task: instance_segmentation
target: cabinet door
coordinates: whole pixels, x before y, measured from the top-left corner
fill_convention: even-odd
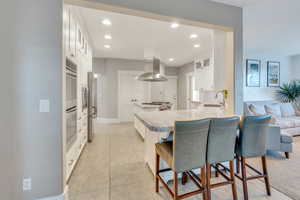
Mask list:
[[[69,39],[70,39],[69,43],[69,47],[70,55],[71,57],[75,57],[76,55],[76,23],[74,17],[70,11],[70,32],[69,30],[70,34]]]
[[[69,47],[69,45],[70,37],[69,39],[70,33],[70,20],[69,9],[66,7],[64,7],[63,16],[63,32],[64,48],[65,52],[66,50],[66,55],[68,55],[70,45]]]

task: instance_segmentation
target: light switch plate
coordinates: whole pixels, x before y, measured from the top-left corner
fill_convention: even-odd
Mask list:
[[[30,191],[32,189],[31,182],[31,178],[24,178],[23,181],[23,191]]]
[[[50,112],[50,104],[49,100],[40,100],[39,107],[39,112],[43,113],[47,113]]]

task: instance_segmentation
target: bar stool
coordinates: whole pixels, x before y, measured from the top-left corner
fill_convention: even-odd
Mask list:
[[[205,200],[206,200],[205,168],[206,158],[207,140],[210,120],[206,120],[188,121],[179,121],[175,122],[175,128],[173,137],[173,142],[164,142],[156,145],[156,192],[159,192],[159,182],[161,182],[168,192],[173,198],[175,200],[187,198],[191,196],[196,195],[202,193]],[[178,173],[182,173],[186,172],[191,179],[196,185],[199,189],[185,194],[179,195],[178,192]],[[171,190],[161,177],[160,173],[166,172],[169,171],[173,171],[174,175],[174,187],[173,191]],[[188,171],[194,169],[199,169],[197,168],[201,168],[201,177],[198,179],[202,181],[200,185],[198,182]],[[166,169],[159,169],[160,163],[160,158],[166,161],[170,168]]]
[[[237,200],[237,193],[235,180],[234,169],[235,148],[236,136],[240,119],[239,117],[232,117],[230,118],[221,118],[211,119],[211,122],[209,131],[207,151],[207,162],[206,166],[207,172],[207,192],[208,200],[212,199],[211,198],[211,189],[222,186],[230,184],[232,187],[232,191],[233,199]],[[212,166],[216,169],[218,173],[224,177],[226,181],[218,183],[212,184],[210,183],[211,177],[211,168]],[[227,162],[228,160],[230,164],[230,176],[227,176],[224,172],[220,170],[218,166],[226,167],[219,163],[223,162]]]
[[[238,167],[241,160],[241,164],[242,176],[241,178],[238,174],[236,175],[243,183],[244,200],[249,200],[248,194],[247,181],[255,179],[264,178],[266,187],[267,194],[271,197],[271,193],[268,173],[267,169],[266,156],[265,158],[266,152],[267,138],[268,126],[271,120],[271,116],[249,116],[244,119],[241,125],[240,130],[240,134],[238,139],[236,151]],[[257,157],[261,157],[263,169],[263,173],[259,171],[245,162],[247,158],[254,158]],[[247,177],[246,171],[246,167],[247,167],[259,175],[255,176]]]

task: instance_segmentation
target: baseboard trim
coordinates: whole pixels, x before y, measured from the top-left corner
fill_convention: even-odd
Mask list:
[[[115,123],[120,123],[119,119],[115,118],[97,118],[96,121],[98,123],[106,124]]]
[[[67,200],[67,197],[66,199],[64,194],[61,194],[61,195],[50,197],[43,198],[41,199],[36,199],[39,200]]]
[[[69,200],[68,195],[68,191],[69,189],[68,184],[65,188],[64,193],[60,195],[56,196],[42,198],[40,199],[36,199],[39,200]]]

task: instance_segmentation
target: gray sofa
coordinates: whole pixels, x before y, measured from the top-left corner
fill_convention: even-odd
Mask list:
[[[259,115],[263,115],[267,114],[272,116],[272,122],[270,126],[268,137],[268,142],[267,146],[268,150],[284,152],[286,157],[289,158],[289,153],[293,153],[293,136],[300,135],[300,116],[298,116],[299,112],[290,104],[286,104],[273,101],[254,101],[250,102],[244,102],[244,115],[247,116]]]

